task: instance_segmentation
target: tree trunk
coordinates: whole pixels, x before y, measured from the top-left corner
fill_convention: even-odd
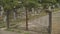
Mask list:
[[[49,28],[48,33],[51,34],[52,26],[52,12],[49,12]]]
[[[26,30],[28,30],[28,9],[26,7]]]
[[[6,18],[7,25],[7,29],[9,29],[9,11],[6,11],[7,20]]]
[[[0,15],[1,17],[1,12],[2,10],[0,6],[0,8]]]

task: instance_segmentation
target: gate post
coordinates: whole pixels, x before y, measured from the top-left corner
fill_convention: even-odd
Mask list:
[[[6,18],[7,25],[7,29],[9,29],[9,12],[11,11],[7,10],[6,12],[7,20]]]
[[[51,34],[52,28],[52,12],[49,12],[49,24],[48,29],[49,27],[48,33]]]
[[[48,10],[45,11],[48,13],[49,17],[49,22],[48,29],[48,33],[51,34],[52,30],[52,12]]]
[[[28,30],[28,9],[26,7],[26,30]]]

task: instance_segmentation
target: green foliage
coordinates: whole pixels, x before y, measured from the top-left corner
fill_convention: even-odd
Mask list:
[[[56,0],[57,3],[60,3],[60,0]]]
[[[56,0],[43,0],[40,2],[45,3],[56,3]]]
[[[28,8],[37,7],[39,4],[37,0],[24,0],[23,2],[23,6],[27,7]]]
[[[39,3],[38,0],[0,0],[0,6],[1,4],[4,8],[4,10],[10,10],[14,8],[15,7],[23,7],[23,6],[27,8],[34,8],[39,7]],[[59,0],[41,0],[40,3],[41,5],[42,3],[42,6],[50,4],[55,4],[59,2],[60,2]],[[20,4],[17,2],[22,2]]]
[[[0,0],[0,6],[1,4],[4,8],[4,10],[10,10],[14,8],[15,7],[16,7],[20,6],[18,7],[23,6],[29,8],[34,8],[39,6],[38,0],[20,0],[20,2],[23,2],[19,4],[19,2],[18,4],[19,0]]]
[[[18,4],[18,0],[1,0],[1,3],[0,3],[4,8],[4,10],[10,10],[15,7],[14,6],[16,7]]]
[[[59,2],[56,0],[42,0],[39,2],[42,6],[42,7],[46,8],[47,7],[52,6],[57,4]]]

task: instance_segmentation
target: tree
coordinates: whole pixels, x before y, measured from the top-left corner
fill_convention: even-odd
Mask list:
[[[30,8],[32,9],[33,8],[37,8],[39,5],[38,0],[22,0],[24,1],[21,0],[24,7],[25,7],[26,11],[26,30],[28,30],[28,18],[29,20],[28,16],[28,12]]]
[[[7,30],[9,27],[9,16],[10,12],[14,7],[18,6],[18,0],[1,0],[0,5],[3,6],[5,12],[6,12],[7,19],[6,23],[7,21]]]
[[[45,10],[46,13],[48,13],[49,16],[49,26],[48,26],[48,33],[51,34],[51,31],[52,31],[52,11],[51,11],[53,7],[52,7],[52,5],[55,5],[58,2],[56,0],[42,0],[38,2],[42,5],[44,10]],[[49,6],[51,10],[49,10]],[[51,6],[51,7],[50,6]]]
[[[46,13],[48,13],[49,17],[49,24],[48,29],[48,33],[51,34],[52,28],[52,14],[53,10],[52,12],[53,9],[52,9],[53,7],[52,6],[56,4],[57,3],[56,0],[51,0],[53,1],[49,0],[45,0],[47,1],[43,1],[42,3],[46,3],[45,5],[43,4],[43,8],[46,9]],[[49,6],[50,8],[51,10],[49,10]],[[51,6],[51,7],[50,7],[50,6]]]

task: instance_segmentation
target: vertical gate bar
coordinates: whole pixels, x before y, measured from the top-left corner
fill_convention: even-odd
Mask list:
[[[49,28],[48,33],[51,34],[52,28],[52,12],[49,12]]]
[[[8,10],[6,14],[7,18],[6,21],[7,19],[7,29],[9,29],[9,12]]]
[[[28,11],[26,7],[26,30],[28,30],[28,15],[27,12],[28,14],[27,10]]]

